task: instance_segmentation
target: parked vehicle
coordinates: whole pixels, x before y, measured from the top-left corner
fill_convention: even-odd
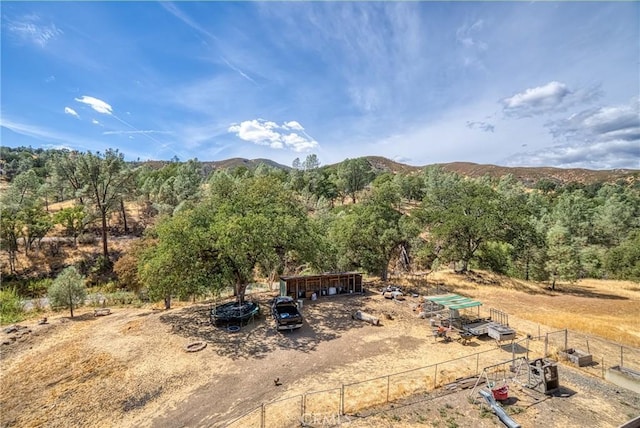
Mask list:
[[[272,314],[276,322],[277,328],[279,330],[293,330],[302,327],[303,323],[303,318],[294,299],[288,296],[279,296],[274,299],[272,303]]]

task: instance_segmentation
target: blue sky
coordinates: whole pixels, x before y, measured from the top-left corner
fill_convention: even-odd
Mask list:
[[[640,168],[640,3],[634,2],[263,2],[1,2],[1,139],[6,146],[63,147],[94,152],[116,147],[129,159],[179,159],[219,160],[233,157],[268,158],[286,165],[315,152],[323,165],[365,155],[378,155],[413,165],[460,161],[516,166],[583,167],[593,169]]]

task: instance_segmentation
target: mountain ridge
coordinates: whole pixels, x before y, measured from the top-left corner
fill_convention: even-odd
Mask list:
[[[613,182],[618,180],[635,181],[640,180],[640,169],[623,169],[595,170],[583,168],[563,168],[547,166],[535,167],[512,167],[461,161],[455,162],[429,164],[421,166],[415,166],[402,163],[380,156],[363,156],[376,172],[388,172],[394,174],[410,174],[417,173],[428,167],[437,166],[448,172],[456,173],[465,177],[476,178],[487,176],[495,179],[509,174],[529,187],[543,179],[550,180],[558,184],[565,184],[571,182],[586,184],[601,182]],[[293,168],[268,159],[260,158],[255,159],[239,158],[230,158],[216,161],[200,161],[208,170],[232,169],[243,167],[253,169],[262,164],[288,171]],[[343,161],[334,164],[324,165],[319,168],[336,168],[343,163]],[[162,161],[147,161],[154,164],[166,163]]]

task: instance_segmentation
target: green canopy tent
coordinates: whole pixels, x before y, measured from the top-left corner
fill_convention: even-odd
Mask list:
[[[442,295],[432,296],[426,297],[426,301],[427,300],[445,307],[451,311],[450,318],[457,318],[457,311],[461,309],[465,309],[469,308],[478,307],[478,317],[479,315],[479,308],[482,304],[481,302],[456,294],[448,294],[446,295]]]

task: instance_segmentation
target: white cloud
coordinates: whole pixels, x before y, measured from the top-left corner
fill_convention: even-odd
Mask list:
[[[23,42],[34,44],[43,48],[51,41],[63,34],[62,30],[56,27],[54,23],[48,24],[42,24],[40,16],[34,15],[28,15],[16,20],[7,20],[6,29],[16,37]]]
[[[555,138],[563,137],[569,140],[606,141],[618,140],[637,141],[640,145],[640,104],[639,100],[634,100],[630,105],[606,106],[582,111],[572,115],[565,119],[553,121],[546,124]]]
[[[507,164],[513,166],[553,166],[563,168],[612,169],[628,168],[633,169],[640,169],[640,146],[639,142],[620,140],[584,142],[548,147],[543,150],[519,154],[507,159]]]
[[[508,163],[512,165],[544,166],[549,165],[568,168],[575,167],[594,169],[632,168],[636,169],[640,168],[640,102],[636,99],[628,105],[608,106],[585,110],[571,115],[567,118],[546,123],[545,125],[560,144],[527,153],[520,153],[508,159]]]
[[[74,99],[79,102],[90,106],[94,110],[99,113],[110,115],[112,115],[112,108],[109,104],[102,100],[89,96],[85,95],[79,98]]]
[[[102,126],[102,125],[98,120],[94,119],[92,119],[92,124],[100,126]]]
[[[297,121],[291,121],[289,122],[285,122],[283,126],[286,129],[291,129],[301,131],[305,130],[304,129]]]
[[[319,143],[304,132],[304,128],[296,121],[285,122],[282,126],[274,122],[261,119],[254,119],[231,125],[228,129],[228,132],[236,134],[240,139],[260,145],[268,146],[274,149],[279,149],[288,148],[296,152],[305,152],[317,147]],[[289,132],[292,130],[300,132]]]
[[[75,117],[79,119],[79,116],[77,112],[73,109],[69,107],[65,107],[64,110],[65,114],[68,114]]]
[[[561,111],[576,104],[590,101],[600,96],[600,91],[599,87],[587,88],[575,91],[570,90],[564,82],[552,81],[544,85],[527,89],[510,97],[505,98],[500,101],[503,106],[503,111],[507,116],[522,117],[529,117],[536,115]]]

